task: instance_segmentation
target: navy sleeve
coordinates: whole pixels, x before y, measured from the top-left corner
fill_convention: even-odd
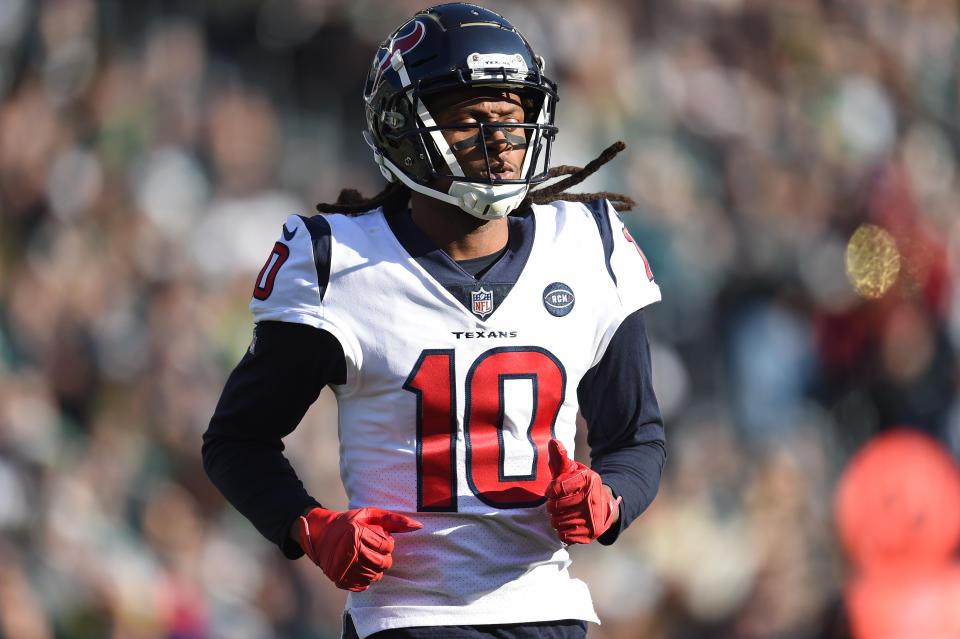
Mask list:
[[[590,447],[592,468],[613,491],[616,496],[622,497],[619,523],[597,539],[603,545],[612,544],[623,530],[649,506],[657,492],[666,455],[663,421],[652,386],[650,352],[642,309],[637,310],[626,318],[618,328],[600,362],[586,373],[577,389],[581,412],[588,426],[587,442]]]
[[[282,438],[293,431],[326,384],[344,383],[346,374],[345,357],[340,343],[328,332],[302,324],[264,321],[257,324],[251,346],[229,377],[208,428],[203,436],[202,457],[205,472],[224,497],[266,537],[278,545],[287,557],[293,559],[303,554],[299,546],[288,538],[289,527],[307,506],[320,505],[306,491],[283,452]]]

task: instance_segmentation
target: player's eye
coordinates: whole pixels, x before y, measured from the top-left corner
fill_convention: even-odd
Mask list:
[[[457,130],[457,136],[461,138],[475,137],[479,135],[479,127],[464,127]],[[457,123],[462,125],[469,124],[476,124],[476,122],[471,121],[469,122],[463,122]]]
[[[466,117],[468,118],[463,118],[456,121],[455,124],[463,126],[464,127],[458,130],[464,132],[468,131],[472,133],[476,133],[477,129],[475,128],[469,128],[463,125],[477,125],[477,120],[471,117]]]
[[[520,127],[503,126],[503,130],[516,134],[522,134],[522,128]],[[511,117],[501,121],[506,124],[518,124],[522,122],[515,118]]]

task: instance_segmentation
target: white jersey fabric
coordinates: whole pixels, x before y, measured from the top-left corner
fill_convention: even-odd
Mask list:
[[[598,622],[586,584],[568,575],[569,556],[550,524],[543,497],[548,480],[547,441],[556,436],[573,455],[578,384],[584,373],[598,362],[613,334],[625,316],[661,298],[643,256],[608,203],[601,203],[610,231],[604,241],[594,212],[584,204],[558,202],[532,208],[534,234],[529,254],[506,297],[494,295],[481,279],[466,305],[441,284],[402,245],[380,209],[355,217],[328,214],[329,240],[319,255],[329,263],[319,265],[310,228],[302,217],[291,216],[258,284],[251,306],[255,321],[299,322],[331,332],[342,344],[347,364],[346,384],[333,387],[339,404],[340,471],[351,508],[374,506],[406,515],[424,523],[421,530],[396,535],[392,567],[365,592],[350,593],[346,604],[361,638],[385,629],[409,626],[499,624],[575,618]]]

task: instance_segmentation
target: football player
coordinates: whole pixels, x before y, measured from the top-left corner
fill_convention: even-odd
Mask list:
[[[254,341],[228,380],[204,440],[203,459],[208,474],[227,499],[291,559],[307,554],[337,586],[350,591],[343,620],[345,637],[585,637],[587,622],[599,622],[586,585],[568,575],[568,544],[611,544],[655,497],[665,456],[663,424],[651,384],[650,357],[642,309],[661,297],[648,265],[609,200],[628,207],[630,199],[612,194],[571,195],[563,193],[623,148],[617,144],[584,168],[548,169],[558,91],[524,37],[503,17],[477,6],[455,2],[420,11],[387,38],[376,53],[364,91],[365,137],[388,185],[371,200],[346,190],[336,204],[317,206],[323,215],[289,217],[253,289]],[[338,398],[341,474],[350,503],[345,512],[330,510],[308,493],[283,454],[281,439],[292,431],[325,385]],[[591,467],[572,460],[578,412],[586,420]],[[557,183],[533,191],[530,186],[562,174],[572,174]]]

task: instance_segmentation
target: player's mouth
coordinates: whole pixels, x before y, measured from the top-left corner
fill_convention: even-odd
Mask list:
[[[486,178],[489,177],[493,182],[506,180],[517,179],[517,172],[509,165],[505,164],[499,167],[491,167],[491,172],[485,171],[482,172],[482,177]]]

